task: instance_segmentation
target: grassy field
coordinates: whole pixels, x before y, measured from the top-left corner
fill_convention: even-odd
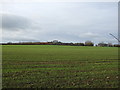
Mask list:
[[[49,45],[3,45],[2,48],[2,56],[3,62],[2,60],[3,68],[3,88],[53,88],[118,88],[118,48],[116,47],[97,47],[69,46]]]

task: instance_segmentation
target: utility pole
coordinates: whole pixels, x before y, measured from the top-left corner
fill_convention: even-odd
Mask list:
[[[112,34],[110,32],[109,34],[115,38],[118,42],[118,44],[120,44],[120,40]]]

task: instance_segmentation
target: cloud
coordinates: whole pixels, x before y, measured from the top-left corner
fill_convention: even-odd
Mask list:
[[[28,38],[28,37],[21,36],[23,37],[20,36],[19,38],[11,37],[9,38],[3,37],[4,41],[9,41],[16,42],[27,41],[28,42],[37,41],[37,40],[31,37]]]
[[[30,19],[22,16],[13,14],[9,14],[3,13],[2,16],[2,41],[4,42],[11,41],[15,42],[16,41],[20,42],[18,41],[34,41],[39,40],[35,37],[36,33],[40,33],[41,28],[40,25],[37,25],[39,24]]]
[[[33,31],[30,35],[28,31],[24,31],[20,30],[21,31],[8,31],[10,32],[6,31],[1,32],[3,33],[2,38],[3,42],[11,41],[9,42],[13,41],[11,42],[15,42],[18,41],[16,42],[23,41],[29,41],[27,42],[31,41],[35,41],[39,40],[35,37],[33,35],[32,37]]]
[[[31,25],[31,24],[30,20],[24,17],[16,15],[8,14],[2,14],[2,26],[3,30],[7,30],[11,31],[10,30],[12,31],[21,30],[19,29],[23,30],[28,29]]]
[[[90,32],[86,32],[88,33],[84,33],[80,35],[79,36],[79,37],[86,38],[95,38],[99,37],[99,34],[94,33]]]
[[[117,27],[118,29],[117,22],[117,3],[39,3],[19,4],[14,4],[10,3],[12,4],[7,4],[3,5],[3,10],[4,12],[2,25],[3,23],[3,40],[8,41],[17,41],[22,40],[22,41],[26,40],[41,41],[47,41],[57,39],[64,42],[79,42],[83,41],[90,40],[94,42],[98,42],[102,40],[103,41],[111,41],[112,38],[114,42],[114,38],[110,36],[107,34],[112,33],[116,36],[117,34]]]

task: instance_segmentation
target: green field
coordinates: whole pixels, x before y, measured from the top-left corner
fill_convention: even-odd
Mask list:
[[[70,46],[50,45],[3,45],[2,48],[2,52],[3,76],[2,81],[3,79],[3,88],[118,88],[118,59],[118,48],[116,47],[97,47],[77,46]]]

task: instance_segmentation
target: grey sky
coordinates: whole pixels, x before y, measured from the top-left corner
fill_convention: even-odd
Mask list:
[[[10,31],[15,30],[23,29],[23,30],[28,28],[29,26],[30,28],[30,21],[23,17],[10,14],[3,14],[2,21],[3,19],[2,24],[2,28],[5,30],[10,30],[8,31],[12,30]]]
[[[116,2],[69,2],[57,3],[53,2],[49,3],[45,2],[44,3],[40,2],[42,3],[17,3],[11,4],[13,3],[4,4],[2,8],[3,8],[2,15],[2,28],[3,32],[2,36],[3,38],[3,42],[7,42],[12,41],[12,42],[17,41],[49,41],[57,39],[63,42],[85,42],[86,40],[90,40],[96,43],[101,42],[106,42],[117,43],[117,42],[114,38],[109,35],[109,33],[113,33],[116,37],[118,33],[118,3]]]

